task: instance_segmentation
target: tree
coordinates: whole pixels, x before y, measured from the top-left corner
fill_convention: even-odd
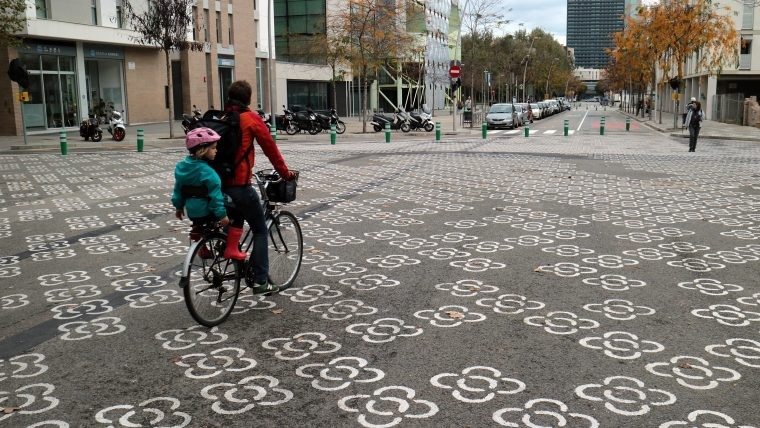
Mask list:
[[[346,58],[350,61],[354,74],[361,78],[360,86],[363,92],[362,123],[363,132],[367,132],[368,84],[373,80],[382,65],[401,60],[401,54],[408,50],[410,45],[416,43],[404,28],[400,13],[405,7],[402,0],[391,2],[384,0],[349,0],[347,7],[342,9],[335,17],[333,21],[335,35],[346,42],[345,46]]]
[[[192,21],[191,7],[195,4],[195,0],[150,0],[146,9],[136,9],[129,0],[124,0],[125,10],[125,15],[133,28],[139,35],[135,37],[135,41],[139,44],[156,47],[164,52],[169,100],[169,128],[170,138],[174,138],[173,123],[174,112],[172,78],[171,73],[170,52],[187,50],[198,51],[203,50],[204,43],[189,41],[187,33]]]
[[[502,0],[469,0],[462,10],[462,25],[466,35],[462,40],[462,51],[467,53],[464,57],[465,66],[463,71],[470,76],[470,95],[472,99],[476,99],[474,92],[476,75],[479,80],[483,78],[484,70],[492,71],[494,69],[492,60],[494,59],[492,53],[493,31],[510,22],[502,13],[503,5]]]
[[[16,34],[23,30],[24,26],[25,18],[24,14],[26,5],[24,0],[0,0],[0,46],[15,46],[21,43],[21,39]]]

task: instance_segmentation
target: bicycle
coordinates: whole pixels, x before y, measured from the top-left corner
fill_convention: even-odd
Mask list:
[[[212,327],[224,322],[233,310],[240,291],[241,280],[245,281],[247,288],[254,284],[252,266],[248,261],[253,247],[253,234],[249,227],[240,242],[240,249],[250,255],[244,262],[226,259],[222,256],[226,245],[226,234],[217,223],[203,225],[200,240],[191,243],[183,265],[180,283],[186,304],[191,315],[198,323],[208,327]],[[294,201],[297,179],[291,182],[285,182],[276,173],[269,170],[262,170],[254,174],[259,188],[268,232],[269,281],[281,290],[287,289],[293,284],[302,264],[303,248],[303,239],[299,222],[293,213],[280,209],[281,204]]]

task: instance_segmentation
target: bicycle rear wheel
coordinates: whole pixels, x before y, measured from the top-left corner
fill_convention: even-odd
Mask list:
[[[301,267],[303,251],[303,240],[300,226],[295,215],[287,211],[282,211],[277,214],[268,230],[269,240],[268,252],[269,264],[269,282],[275,285],[281,290],[288,288],[292,285]]]
[[[191,315],[198,323],[211,328],[221,323],[228,317],[235,305],[240,290],[240,276],[237,271],[238,263],[223,257],[224,250],[226,245],[226,237],[222,235],[213,235],[201,239],[193,251],[187,274],[189,281],[184,288],[184,296],[186,304]]]

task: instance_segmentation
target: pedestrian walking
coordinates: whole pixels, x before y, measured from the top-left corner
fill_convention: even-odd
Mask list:
[[[689,131],[689,152],[695,152],[697,143],[697,139],[701,128],[701,122],[703,121],[704,115],[699,102],[693,97],[692,97],[689,104],[687,104],[687,111],[685,123]]]
[[[466,100],[465,99],[464,107],[465,111],[471,111],[472,106],[472,102],[471,97],[468,96]]]

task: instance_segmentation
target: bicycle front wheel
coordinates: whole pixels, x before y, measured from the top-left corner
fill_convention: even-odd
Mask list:
[[[238,263],[223,257],[224,250],[226,245],[226,237],[221,234],[202,238],[194,249],[187,274],[189,281],[184,288],[184,296],[186,304],[191,315],[198,323],[211,328],[221,323],[228,317],[235,305],[240,289],[240,276],[237,271]]]
[[[303,242],[301,228],[295,215],[287,211],[282,211],[277,214],[268,230],[269,240],[268,252],[269,264],[269,280],[271,284],[275,285],[281,290],[288,288],[292,285],[301,267],[303,251]]]

